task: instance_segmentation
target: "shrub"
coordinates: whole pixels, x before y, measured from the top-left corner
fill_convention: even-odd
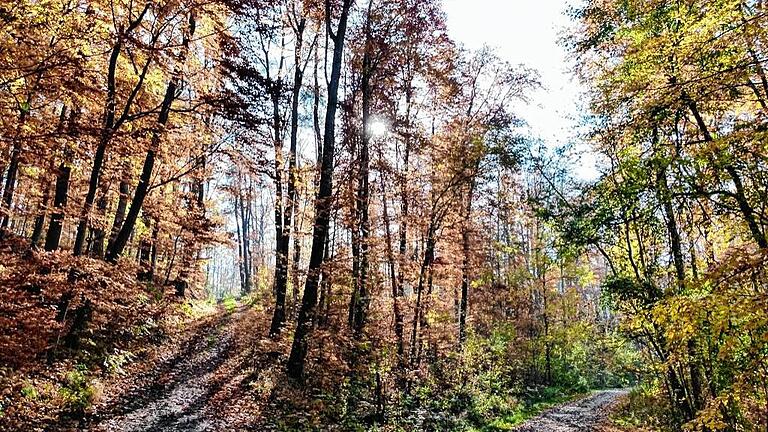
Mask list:
[[[64,383],[59,392],[64,402],[64,404],[71,412],[82,412],[91,405],[95,392],[88,375],[87,367],[79,363],[75,369],[70,371],[65,374]]]

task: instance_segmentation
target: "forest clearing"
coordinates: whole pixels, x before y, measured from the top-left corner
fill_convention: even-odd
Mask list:
[[[445,431],[748,432],[768,430],[768,73],[768,4],[755,0],[0,0],[0,431]]]

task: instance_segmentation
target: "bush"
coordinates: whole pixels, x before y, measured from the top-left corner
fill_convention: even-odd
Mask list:
[[[124,373],[123,367],[128,363],[134,359],[135,355],[129,351],[115,349],[114,353],[106,356],[104,362],[104,366],[106,370],[109,374],[120,374]]]
[[[628,396],[619,406],[614,416],[614,421],[617,425],[630,428],[643,428],[660,431],[672,431],[677,429],[672,413],[671,408],[666,399],[662,396],[657,383],[644,383],[631,390]]]

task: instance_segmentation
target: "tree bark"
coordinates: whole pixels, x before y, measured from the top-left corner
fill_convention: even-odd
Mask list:
[[[434,213],[428,229],[426,244],[424,250],[424,257],[421,266],[416,292],[417,297],[415,306],[410,344],[410,360],[412,365],[417,364],[420,348],[419,326],[425,327],[426,323],[426,316],[424,313],[424,297],[423,293],[425,280],[430,277],[431,268],[434,260],[435,236],[437,228]]]
[[[104,111],[104,122],[94,159],[89,180],[89,184],[84,206],[80,216],[80,220],[77,229],[73,253],[76,257],[82,254],[91,211],[99,184],[102,169],[107,148],[115,132],[116,126],[116,78],[117,64],[123,45],[123,39],[139,26],[150,7],[151,3],[146,4],[142,11],[134,21],[130,22],[126,30],[118,29],[117,40],[112,48],[108,65],[107,78],[107,96]],[[124,111],[127,112],[134,99],[129,96]],[[143,73],[138,85],[143,81]]]
[[[47,175],[43,176],[44,188],[43,193],[33,227],[33,231],[30,242],[32,248],[37,248],[43,233],[46,216],[48,212],[51,192],[51,182]],[[61,133],[64,129],[67,109],[66,105],[62,107],[56,132],[57,135]],[[53,172],[55,165],[54,160],[52,157],[48,169],[48,173]]]
[[[128,179],[124,177],[119,184],[119,194],[117,207],[108,245],[108,249],[110,248],[116,237],[125,219],[125,215],[127,210],[129,193],[130,193],[130,185]],[[126,171],[125,175],[127,175]]]
[[[732,180],[736,190],[734,196],[744,219],[755,241],[760,249],[768,249],[768,241],[765,234],[760,228],[755,217],[755,211],[748,201],[745,193],[745,189],[740,175],[737,170],[732,164],[727,164],[725,168]],[[706,125],[700,113],[694,100],[685,92],[682,92],[682,100],[687,104],[698,126],[704,137],[705,141],[710,142],[714,140]]]
[[[21,152],[21,141],[19,135],[28,115],[26,110],[22,110],[19,117],[19,123],[18,132],[12,148],[10,159],[8,166],[8,171],[2,196],[2,203],[0,203],[0,210],[4,210],[0,224],[0,228],[7,228],[9,224],[12,204],[16,185]]]
[[[46,181],[46,185],[43,194],[38,211],[38,214],[35,219],[33,231],[31,238],[31,246],[36,249],[41,238],[44,226],[48,204],[50,199],[51,187],[49,181]]]
[[[56,172],[56,177],[53,207],[44,247],[46,251],[53,251],[58,249],[59,247],[63,226],[64,212],[67,202],[67,194],[68,194],[72,160],[74,155],[71,149],[65,146],[63,153],[63,159]],[[70,113],[68,121],[67,134],[69,138],[75,137],[77,133],[77,117],[79,112],[79,108],[74,108]]]
[[[53,208],[54,210],[51,216],[48,230],[45,242],[45,250],[48,251],[58,250],[62,231],[64,216],[64,209],[66,208],[69,185],[69,181],[71,173],[70,161],[71,157],[71,152],[67,152],[70,156],[65,156],[65,160],[59,165],[56,180]]]
[[[465,215],[462,230],[462,251],[463,255],[462,260],[461,297],[459,304],[459,341],[462,345],[466,339],[466,321],[468,310],[468,300],[470,261],[470,229],[472,208],[472,204],[474,188],[474,181],[471,181],[466,199]]]
[[[301,257],[301,238],[299,235],[301,228],[298,216],[298,203],[295,203],[296,207],[294,214],[293,233],[294,239],[292,267],[291,271],[292,277],[292,315],[294,319],[298,308],[298,296],[300,280],[299,275],[299,269]]]
[[[236,226],[237,243],[238,255],[239,260],[238,263],[238,267],[242,292],[247,294],[248,290],[246,286],[245,277],[244,261],[243,250],[243,237],[241,233],[241,222],[238,213],[239,206],[238,202],[239,200],[238,195],[234,195],[233,206],[233,210],[235,218]]]
[[[160,220],[158,216],[154,220],[151,239],[151,248],[150,261],[149,280],[152,281],[156,273],[157,267],[157,262],[158,248],[160,228]]]
[[[77,229],[73,252],[75,256],[81,255],[85,244],[85,240],[91,209],[95,200],[96,193],[99,183],[100,177],[107,145],[111,139],[112,131],[105,130],[102,134],[99,144],[96,151],[89,181],[89,185],[84,206]],[[114,109],[113,107],[111,118],[114,118]],[[107,122],[111,121],[109,116]]]
[[[91,236],[89,249],[91,256],[104,259],[104,250],[105,230],[101,224],[98,226],[91,229]],[[97,207],[99,215],[103,219],[106,215],[108,203],[109,184],[104,182],[101,186],[100,196],[97,202]]]
[[[82,211],[77,229],[73,253],[76,257],[83,253],[83,248],[91,210],[93,205],[98,187],[107,146],[111,140],[114,133],[115,114],[116,106],[116,89],[115,78],[118,60],[122,46],[122,35],[119,35],[117,41],[113,47],[110,57],[108,68],[107,81],[107,97],[105,105],[104,123],[95,155],[89,181],[84,207]]]
[[[406,87],[406,131],[404,139],[403,172],[399,177],[400,197],[399,243],[398,254],[398,267],[399,269],[397,282],[398,286],[398,292],[403,295],[404,286],[407,267],[407,247],[409,212],[409,205],[408,182],[410,178],[411,127],[411,103],[412,93],[411,82],[409,81]]]
[[[394,327],[397,346],[397,365],[401,372],[404,368],[404,342],[403,338],[404,328],[404,322],[400,302],[403,295],[402,286],[398,283],[398,279],[396,273],[396,260],[393,251],[392,237],[388,211],[388,201],[386,191],[385,181],[382,176],[381,183],[381,189],[383,208],[383,221],[385,229],[386,249],[393,302]]]
[[[287,251],[283,247],[286,242],[286,235],[287,227],[283,225],[283,204],[284,206],[282,171],[283,166],[282,147],[282,140],[280,136],[281,125],[279,109],[279,96],[273,93],[273,121],[275,158],[274,162],[275,190],[275,205],[274,212],[275,234],[275,269],[274,280],[275,308],[270,328],[270,335],[276,337],[285,319],[285,305],[287,281],[287,270],[288,260]],[[277,93],[279,85],[272,91]]]
[[[151,253],[151,238],[142,237],[139,241],[138,252],[138,260],[141,270],[139,280],[151,281],[151,273],[148,269],[150,265]],[[152,226],[152,222],[146,213],[142,215],[142,222],[148,231]]]
[[[675,271],[675,278],[679,292],[685,289],[685,267],[682,249],[682,243],[677,223],[667,178],[666,163],[662,161],[662,165],[657,170],[656,176],[657,196],[662,205],[666,225],[669,236],[670,247],[672,254]],[[695,340],[688,340],[687,348],[690,358],[688,366],[690,376],[691,398],[690,404],[695,411],[703,407],[702,394],[702,376],[700,364],[697,359]],[[653,141],[656,146],[658,142],[658,128],[653,129]]]
[[[0,197],[2,197],[4,189],[5,172],[8,162],[7,162],[10,158],[8,154],[3,153],[2,155],[3,159],[0,162]]]
[[[250,213],[246,208],[246,206],[250,207],[250,191],[245,198],[242,194],[242,185],[241,187],[241,193],[239,201],[240,205],[239,211],[242,230],[242,254],[243,260],[242,262],[244,278],[244,292],[250,293],[253,287],[253,275],[251,266],[252,262],[251,258],[250,235]]]

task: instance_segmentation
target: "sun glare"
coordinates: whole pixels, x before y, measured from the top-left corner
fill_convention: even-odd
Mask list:
[[[385,135],[388,131],[388,126],[383,120],[373,119],[369,124],[369,134],[374,137],[380,137]]]

